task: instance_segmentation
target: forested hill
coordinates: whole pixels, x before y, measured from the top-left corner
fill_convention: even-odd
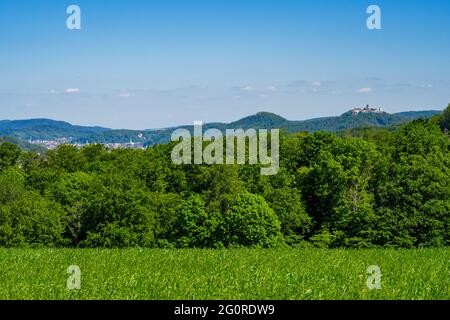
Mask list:
[[[77,139],[85,137],[96,136],[100,135],[105,132],[112,131],[108,128],[81,126],[73,125],[67,122],[48,119],[30,119],[28,120],[12,120],[14,121],[6,120],[0,121],[0,136],[8,136],[18,138],[26,141],[31,139],[34,140],[49,140],[61,138],[67,138],[71,137]]]
[[[172,131],[177,128],[185,128],[192,129],[191,125],[155,130],[151,129],[145,130],[121,130],[98,127],[77,126],[66,122],[43,119],[32,119],[30,120],[0,121],[0,136],[7,136],[17,138],[23,141],[34,140],[50,140],[66,138],[75,143],[125,143],[131,140],[149,145],[168,142]],[[215,128],[222,130],[228,129],[268,128],[279,128],[289,132],[307,131],[311,132],[324,131],[333,132],[361,127],[387,127],[404,123],[419,118],[430,118],[441,111],[411,111],[392,114],[384,113],[371,113],[354,115],[348,113],[335,117],[328,117],[299,121],[291,121],[273,113],[261,112],[230,123],[213,123],[205,124],[204,129]]]
[[[419,118],[430,118],[441,111],[414,111],[397,113],[393,114],[383,113],[379,114],[375,113],[352,115],[351,112],[347,112],[340,116],[334,117],[326,117],[300,121],[293,121],[287,120],[275,114],[264,112],[239,120],[230,124],[231,127],[258,128],[282,128],[289,132],[296,132],[303,131],[314,132],[321,131],[332,132],[360,127],[383,127],[400,124]]]

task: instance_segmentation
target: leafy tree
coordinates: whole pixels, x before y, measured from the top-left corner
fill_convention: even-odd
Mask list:
[[[42,164],[35,167],[27,168],[26,175],[26,184],[28,188],[38,191],[40,194],[44,195],[47,189],[51,187],[55,183],[59,180],[62,174],[60,170],[50,167],[44,164]]]
[[[52,200],[60,203],[65,211],[66,233],[66,237],[69,238],[72,244],[76,245],[81,241],[83,216],[86,204],[85,200],[88,196],[87,192],[93,180],[92,176],[84,172],[66,173],[57,181],[50,186],[46,191],[46,196]]]
[[[81,149],[79,157],[80,157],[79,163],[75,165],[81,165],[82,162],[84,165],[83,171],[92,172],[101,172],[103,168],[102,166],[106,161],[110,160],[110,154],[103,145],[97,144],[91,144],[93,145],[88,145]]]
[[[303,149],[303,142],[306,137],[308,137],[308,133],[300,132],[301,133],[285,134],[280,134],[280,161],[282,168],[286,168],[288,172],[295,173],[301,165],[306,163],[301,163],[305,156]]]
[[[278,218],[281,224],[281,230],[285,237],[287,244],[296,245],[307,236],[311,229],[312,225],[312,218],[306,213],[304,205],[301,200],[301,194],[299,190],[292,188],[281,188],[279,189],[274,189],[266,198],[270,206],[274,211]]]
[[[177,218],[172,236],[172,240],[176,245],[177,247],[186,248],[198,248],[213,247],[215,242],[214,235],[219,222],[219,215],[206,212],[205,204],[201,196],[193,194],[177,208]]]
[[[330,232],[335,235],[333,246],[351,246],[364,247],[371,246],[368,235],[371,231],[371,224],[375,218],[375,213],[373,207],[374,202],[370,187],[370,183],[373,173],[374,165],[379,157],[374,145],[361,139],[349,139],[345,138],[331,139],[327,136],[319,136],[319,140],[311,140],[313,146],[308,148],[311,152],[315,153],[314,160],[310,157],[308,161],[311,165],[302,167],[298,170],[298,183],[303,192],[308,212],[314,220],[316,232]]]
[[[275,214],[265,201],[263,197],[245,192],[238,196],[236,202],[224,216],[222,227],[224,243],[227,247],[234,246],[259,247],[272,247],[280,245],[282,241],[281,227],[280,222]]]
[[[173,236],[176,231],[176,223],[179,216],[179,206],[183,203],[183,199],[179,194],[173,193],[150,193],[150,199],[152,210],[156,215],[155,232],[156,246],[163,247],[174,247],[176,244]]]
[[[239,171],[237,165],[225,165],[221,166],[202,166],[195,178],[195,183],[192,188],[194,192],[201,192],[206,204],[208,211],[218,212],[222,214],[225,214],[234,202],[242,187],[241,182],[239,179]]]
[[[439,128],[424,120],[417,120],[408,124],[395,133],[392,140],[392,152],[389,164],[379,175],[376,196],[376,200],[379,208],[380,218],[375,229],[379,235],[378,240],[379,245],[401,247],[434,246],[449,245],[449,235],[448,231],[450,211],[450,165],[449,140],[440,132]]]
[[[90,247],[100,246],[109,247],[152,246],[154,242],[155,220],[155,214],[152,209],[150,197],[145,191],[140,183],[125,176],[119,175],[103,175],[94,177],[88,188],[84,199],[82,216],[81,221],[81,236],[82,240],[79,245]]]
[[[83,165],[83,158],[79,150],[75,146],[67,145],[63,145],[58,147],[58,148],[54,150],[50,150],[48,154],[48,165],[53,168],[61,170],[67,172],[75,172],[81,169]]]
[[[0,146],[0,170],[3,170],[16,164],[21,154],[21,152],[20,148],[16,146],[16,145],[9,142],[3,142]]]
[[[0,172],[0,206],[5,205],[9,203],[19,199],[24,195],[25,191],[24,181],[24,177],[22,173],[16,170],[12,169],[8,169]]]
[[[440,125],[443,130],[445,129],[450,130],[450,103],[445,110],[444,110],[440,120]]]
[[[64,214],[60,207],[57,203],[46,200],[34,192],[25,192],[23,196],[10,202],[6,205],[0,205],[0,245],[10,247],[37,246],[59,246],[67,244],[62,235],[64,228],[63,220]]]
[[[139,171],[139,176],[144,178],[145,182],[149,189],[155,192],[177,193],[181,193],[189,190],[189,184],[186,176],[185,167],[181,166],[176,166],[173,164],[170,156],[171,152],[171,144],[167,145],[157,145],[145,151],[145,156],[143,164]]]

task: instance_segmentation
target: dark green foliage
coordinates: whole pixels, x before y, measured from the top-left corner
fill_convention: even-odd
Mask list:
[[[63,171],[68,172],[75,172],[81,170],[83,165],[83,160],[82,156],[80,152],[76,147],[68,145],[63,145],[58,148],[54,150],[49,151],[48,156],[48,165],[53,168]]]
[[[444,111],[440,119],[440,127],[444,130],[450,130],[450,103]]]
[[[81,228],[80,233],[81,245],[91,247],[101,246],[110,247],[151,246],[154,240],[154,235],[155,215],[152,206],[150,196],[139,183],[125,176],[117,175],[107,175],[101,176],[95,175],[88,187],[82,199],[81,212]]]
[[[374,145],[358,138],[349,139],[345,138],[338,139],[325,135],[320,134],[309,137],[310,141],[306,142],[310,148],[305,148],[304,164],[297,172],[298,182],[304,193],[307,209],[314,219],[315,227],[319,234],[330,233],[333,237],[333,241],[328,245],[337,246],[353,246],[362,247],[370,246],[367,242],[367,237],[371,226],[371,222],[374,218],[374,207],[373,195],[369,189],[369,182],[372,177],[374,165],[378,162],[379,155]]]
[[[66,242],[63,238],[64,225],[63,220],[65,215],[60,205],[57,203],[44,198],[39,195],[34,191],[29,191],[25,189],[23,175],[15,170],[8,170],[0,173],[0,246],[12,247],[15,246],[56,246],[65,244]]]
[[[21,152],[20,148],[13,144],[8,142],[3,142],[0,146],[0,170],[3,170],[16,164],[20,156]]]
[[[0,172],[0,204],[4,205],[19,199],[21,198],[25,191],[24,182],[24,178],[23,174],[13,169],[9,169]]]
[[[440,132],[439,128],[424,120],[417,120],[403,127],[392,136],[392,151],[388,159],[389,165],[382,168],[375,193],[380,210],[378,224],[375,228],[378,234],[382,229],[386,233],[380,236],[386,241],[382,244],[403,247],[426,246],[437,246],[448,245],[450,240],[448,228],[450,215],[450,170],[449,139]]]
[[[312,220],[306,211],[302,199],[301,192],[295,188],[278,188],[280,189],[275,189],[267,195],[267,200],[270,206],[274,211],[281,225],[281,230],[285,237],[287,243],[291,245],[298,245],[311,230],[312,224]]]
[[[75,173],[67,173],[63,175],[46,190],[46,195],[51,199],[61,204],[66,213],[66,237],[75,245],[79,243],[82,239],[82,230],[83,216],[86,205],[87,193],[94,178],[85,172],[77,172]]]
[[[273,247],[278,245],[359,248],[382,247],[436,247],[449,245],[450,199],[450,140],[440,127],[440,119],[414,121],[391,130],[374,128],[358,129],[337,133],[282,133],[280,137],[280,168],[275,176],[261,176],[259,165],[173,165],[170,154],[174,144],[155,145],[145,150],[108,150],[99,145],[90,145],[80,149],[66,145],[41,155],[31,152],[22,152],[14,145],[6,142],[0,145],[0,246],[145,247],[213,248],[230,247]],[[266,125],[282,124],[288,121],[274,115],[259,114],[240,121],[243,126],[256,121]]]

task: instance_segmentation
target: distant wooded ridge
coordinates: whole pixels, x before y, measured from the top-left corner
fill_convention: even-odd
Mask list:
[[[192,129],[192,125],[176,126],[170,128],[138,130],[113,129],[96,126],[85,126],[73,125],[67,122],[48,119],[30,119],[28,120],[6,120],[0,121],[0,137],[7,137],[19,139],[23,145],[28,141],[64,139],[69,139],[69,143],[126,143],[132,141],[147,146],[159,143],[169,142],[171,133],[178,128]],[[269,129],[278,128],[287,132],[315,132],[320,131],[335,132],[364,127],[388,127],[401,124],[419,118],[430,118],[442,112],[437,110],[421,111],[412,111],[389,114],[390,113],[364,113],[354,114],[351,110],[339,116],[318,118],[298,121],[288,120],[276,114],[267,112],[261,112],[230,123],[205,123],[204,128],[215,128],[222,130],[240,128],[244,129],[253,128],[257,129],[262,128]]]

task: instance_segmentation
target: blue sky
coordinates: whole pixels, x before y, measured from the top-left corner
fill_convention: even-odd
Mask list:
[[[143,129],[191,123],[195,120],[212,121],[231,121],[259,111],[271,111],[293,120],[340,114],[352,107],[368,104],[382,107],[389,112],[429,109],[443,109],[450,101],[450,1],[374,1],[328,1],[248,0],[244,1],[204,0],[103,1],[99,0],[70,1],[52,0],[0,0],[0,119],[17,119],[43,117],[69,121],[76,124]],[[72,4],[79,5],[82,13],[82,30],[66,29],[66,8]],[[382,30],[366,29],[367,7],[371,4],[379,5],[382,13]]]

